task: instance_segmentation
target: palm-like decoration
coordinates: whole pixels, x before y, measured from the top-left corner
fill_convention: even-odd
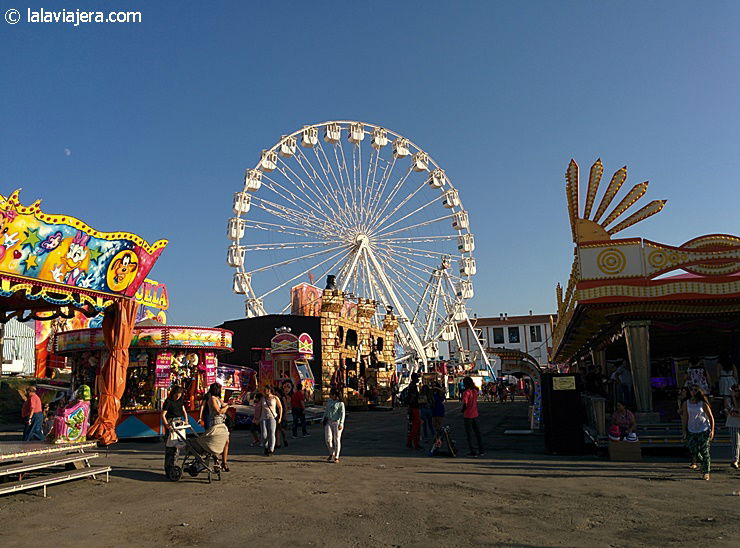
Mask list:
[[[579,216],[579,165],[572,159],[565,174],[567,183],[566,188],[569,215],[574,243],[610,240],[613,235],[661,211],[667,200],[654,200],[622,220],[611,228],[609,226],[620,218],[626,212],[646,193],[649,183],[646,181],[635,185],[607,215],[602,222],[601,219],[614,200],[625,181],[627,176],[627,167],[625,166],[616,171],[610,181],[593,216],[589,219],[600,184],[604,169],[600,158],[590,168],[588,187],[582,216]]]

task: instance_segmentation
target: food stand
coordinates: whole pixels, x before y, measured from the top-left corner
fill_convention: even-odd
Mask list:
[[[184,387],[186,404],[191,424],[197,431],[203,431],[198,421],[201,398],[210,384],[217,381],[218,355],[231,351],[232,332],[223,329],[185,326],[140,325],[134,327],[130,346],[125,389],[121,401],[121,414],[116,425],[116,433],[119,438],[131,438],[161,436],[165,431],[160,419],[161,407],[172,386],[177,385]],[[58,333],[55,338],[55,353],[66,356],[71,364],[73,390],[82,385],[95,386],[95,380],[106,353],[101,329],[82,329]],[[97,397],[97,386],[93,393]]]
[[[257,372],[252,368],[219,362],[217,369],[217,381],[222,387],[222,399],[229,403],[236,404],[240,404],[244,401],[247,394],[256,390],[257,384]]]

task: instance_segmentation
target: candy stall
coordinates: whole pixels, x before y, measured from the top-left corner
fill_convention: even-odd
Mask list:
[[[129,349],[129,362],[126,372],[126,385],[121,401],[121,415],[116,426],[116,433],[119,438],[131,438],[161,436],[165,431],[160,419],[161,407],[172,386],[178,385],[184,388],[186,404],[191,424],[197,431],[202,431],[198,418],[202,397],[210,384],[217,382],[218,370],[218,357],[232,349],[232,332],[224,329],[199,327],[155,325],[140,325],[135,325]],[[101,329],[81,329],[57,333],[55,337],[55,353],[67,357],[72,370],[71,380],[73,390],[82,385],[93,387],[93,414],[97,395],[96,378],[107,353]],[[234,375],[233,370],[229,375],[233,383]]]

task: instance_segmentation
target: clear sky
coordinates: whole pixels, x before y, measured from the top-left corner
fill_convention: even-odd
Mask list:
[[[446,169],[470,214],[478,264],[473,312],[482,315],[554,312],[556,282],[567,281],[573,253],[565,205],[563,175],[571,156],[586,170],[600,156],[607,176],[623,165],[629,165],[627,186],[650,179],[649,199],[668,199],[664,212],[622,233],[676,245],[705,233],[740,233],[737,214],[740,198],[740,2],[441,2],[437,1],[185,2],[27,2],[4,0],[1,8],[34,9],[139,9],[141,24],[0,24],[3,57],[0,81],[0,193],[23,187],[22,201],[42,198],[46,212],[75,214],[99,230],[129,230],[152,241],[163,236],[171,241],[150,276],[167,284],[171,301],[170,323],[210,325],[242,315],[242,299],[231,293],[231,269],[225,264],[225,229],[233,193],[241,188],[243,170],[254,165],[261,150],[303,125],[333,119],[356,119],[386,126],[412,139]]]

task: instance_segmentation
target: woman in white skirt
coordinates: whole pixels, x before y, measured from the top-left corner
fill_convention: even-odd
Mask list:
[[[332,388],[330,392],[330,396],[325,405],[325,411],[323,420],[326,444],[330,454],[327,459],[328,462],[338,463],[341,447],[341,439],[345,417],[345,404],[341,401],[338,389]]]

